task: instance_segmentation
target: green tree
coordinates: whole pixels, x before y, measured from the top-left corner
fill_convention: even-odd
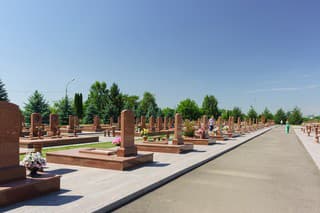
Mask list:
[[[124,109],[129,109],[135,112],[136,112],[137,109],[139,104],[139,96],[133,95],[132,96],[125,94],[127,95],[123,95]]]
[[[54,108],[57,110],[55,110],[59,117],[59,121],[61,125],[65,125],[69,123],[69,115],[72,115],[73,113],[71,104],[72,102],[66,95],[65,97],[58,101],[54,103]]]
[[[170,118],[168,117],[174,118],[175,114],[175,110],[171,108],[167,107],[162,109],[163,116]]]
[[[243,114],[240,108],[238,107],[234,107],[232,110],[231,114],[234,118],[234,120],[236,123],[238,119],[240,116],[241,121],[243,118]]]
[[[94,116],[98,115],[98,110],[94,104],[89,102],[89,104],[86,108],[85,111],[85,115],[83,121],[84,123],[88,124],[92,124],[93,122]]]
[[[97,115],[101,118],[102,118],[105,111],[108,100],[109,90],[107,89],[107,85],[105,82],[101,82],[97,81],[91,86],[89,93],[88,98],[85,104],[85,108],[89,107],[90,104],[92,109],[93,105],[97,112],[96,116]],[[85,112],[88,112],[88,110],[85,110]]]
[[[228,120],[231,115],[232,117],[232,110],[222,109],[221,112],[221,118],[225,120]]]
[[[287,119],[287,117],[285,111],[281,108],[279,109],[278,109],[274,116],[274,120],[276,124],[280,124],[282,119],[283,123],[285,123]]]
[[[145,114],[147,118],[152,117],[150,116],[157,117],[158,113],[158,109],[153,105],[152,104],[150,105],[149,106],[147,110],[147,113]]]
[[[182,101],[178,104],[176,111],[181,114],[184,119],[193,120],[195,120],[199,118],[200,116],[200,110],[197,104],[194,100],[188,99],[186,99]]]
[[[75,115],[77,115],[80,119],[83,118],[83,102],[82,93],[75,93],[74,100],[74,109]]]
[[[137,111],[137,115],[135,115],[139,117],[142,116],[146,116],[148,119],[149,115],[154,115],[155,117],[158,111],[158,107],[156,101],[155,96],[149,92],[145,92],[143,95],[143,97],[139,104]]]
[[[291,111],[290,116],[288,118],[288,122],[291,124],[295,125],[299,125],[303,122],[303,118],[302,113],[298,107],[296,107],[292,110],[294,111]]]
[[[25,103],[23,114],[25,118],[26,123],[30,123],[30,115],[33,113],[39,113],[41,114],[43,123],[48,123],[49,121],[49,117],[50,111],[48,102],[45,99],[43,95],[36,90],[28,99],[28,103]]]
[[[9,101],[7,92],[5,88],[5,85],[1,80],[0,78],[0,101]]]
[[[162,108],[158,108],[156,115],[158,117],[163,117],[163,113],[161,109]]]
[[[106,106],[104,112],[104,121],[106,122],[112,117],[117,119],[123,109],[124,105],[123,97],[117,84],[113,83],[111,87],[110,88]]]
[[[258,114],[257,113],[253,107],[254,106],[250,106],[250,108],[247,114],[248,118],[253,119],[257,119],[258,118]]]
[[[266,107],[262,113],[261,116],[265,116],[263,117],[267,120],[265,121],[272,120],[274,116],[273,115],[267,107]]]
[[[218,102],[214,95],[206,95],[202,103],[202,113],[210,117],[213,116],[217,119],[219,115],[218,104]]]

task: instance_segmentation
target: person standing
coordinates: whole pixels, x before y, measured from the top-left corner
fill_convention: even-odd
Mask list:
[[[213,117],[212,116],[209,120],[209,130],[210,132],[213,131],[214,127],[214,124],[215,122]]]
[[[285,129],[286,134],[289,134],[290,126],[289,122],[288,121],[287,119]]]
[[[281,127],[283,124],[283,120],[280,121]]]

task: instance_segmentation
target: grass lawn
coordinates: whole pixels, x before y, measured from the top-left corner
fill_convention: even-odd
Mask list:
[[[116,146],[111,143],[112,142],[102,142],[93,144],[73,145],[68,145],[60,147],[50,147],[44,148],[42,149],[42,153],[43,157],[46,157],[46,153],[48,152],[64,150],[72,149],[77,148],[111,148]],[[25,155],[23,154],[21,154],[20,157],[20,161],[23,160],[23,159]]]

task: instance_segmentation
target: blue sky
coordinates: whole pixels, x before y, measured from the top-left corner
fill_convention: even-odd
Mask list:
[[[260,112],[266,106],[273,111],[281,107],[288,111],[298,105],[305,114],[319,114],[320,104],[320,30],[319,26],[320,14],[320,2],[316,0],[217,0],[163,0],[159,1],[151,0],[87,0],[23,1],[9,0],[0,2],[0,77],[6,85],[11,101],[22,106],[36,88],[51,102],[59,99],[64,95],[66,83],[73,78],[77,79],[69,86],[69,93],[82,92],[86,95],[90,86],[95,80],[106,81],[109,86],[115,81],[124,93],[142,95],[144,91],[149,91],[156,95],[158,104],[162,107],[166,106],[175,107],[178,102],[188,97],[200,104],[205,94],[212,94],[217,97],[220,107],[229,108],[240,106],[245,113],[251,104]]]

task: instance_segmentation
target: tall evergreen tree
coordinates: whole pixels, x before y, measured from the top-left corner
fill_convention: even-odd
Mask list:
[[[144,115],[148,118],[152,116],[155,117],[157,117],[158,111],[156,107],[155,109],[155,106],[151,104],[150,104],[147,110],[147,113]]]
[[[274,116],[274,120],[276,124],[280,124],[282,119],[283,123],[285,123],[287,119],[287,116],[285,112],[281,107],[279,110],[278,109]]]
[[[108,101],[108,97],[109,91],[107,88],[107,84],[105,82],[101,82],[97,81],[91,86],[89,93],[88,98],[85,104],[85,108],[89,107],[90,106],[92,110],[93,108],[94,107],[97,111],[97,115],[101,118],[103,117],[106,107]],[[90,112],[86,110],[85,110],[85,112]],[[91,116],[90,114],[89,117]]]
[[[152,116],[150,115],[156,116],[156,115],[158,111],[158,107],[156,101],[155,96],[149,92],[145,92],[143,95],[143,97],[139,104],[137,111],[137,115],[135,116],[145,116],[149,117],[148,115]]]
[[[36,90],[28,99],[28,103],[25,103],[23,115],[24,113],[26,123],[30,123],[30,115],[33,113],[39,113],[41,114],[43,123],[48,123],[49,121],[49,117],[50,111],[48,102],[45,99],[43,95]]]
[[[224,109],[221,111],[221,118],[225,120],[228,120],[231,115],[232,117],[232,110]]]
[[[267,122],[268,120],[272,120],[274,116],[273,115],[267,107],[266,107],[262,113],[261,116],[265,116],[264,117]]]
[[[252,107],[254,106],[250,106],[250,108],[247,114],[248,118],[252,119],[256,119],[258,116],[258,115],[254,108]]]
[[[241,121],[243,118],[243,114],[240,108],[238,107],[234,107],[232,110],[231,114],[234,118],[234,120],[236,123],[238,119],[240,116]]]
[[[133,111],[134,111],[135,115],[137,115],[137,111],[139,103],[138,100],[139,100],[139,96],[133,95],[132,96],[125,94],[127,95],[123,95],[124,107],[122,108],[127,109],[129,109]]]
[[[82,93],[75,93],[74,100],[74,109],[75,115],[76,115],[81,119],[83,116],[83,106]]]
[[[73,114],[72,109],[71,103],[72,103],[66,95],[65,97],[60,100],[59,101],[54,103],[54,107],[56,110],[57,115],[58,113],[59,119],[60,124],[65,125],[69,123],[69,115],[71,115]]]
[[[290,114],[288,118],[289,123],[295,125],[299,125],[303,122],[303,118],[302,113],[298,107],[295,107],[291,113]]]
[[[124,105],[124,102],[122,94],[117,84],[113,83],[110,88],[106,106],[104,112],[104,121],[106,122],[108,121],[110,117],[113,117],[115,119],[117,119],[123,109]]]
[[[217,119],[219,115],[218,104],[218,102],[214,95],[206,95],[202,103],[202,113],[210,117],[213,116]]]
[[[5,85],[1,80],[0,78],[0,101],[9,101],[7,92],[5,88]]]
[[[84,119],[84,123],[88,124],[92,124],[93,122],[94,116],[98,115],[98,110],[94,104],[89,102],[89,104],[86,108]]]
[[[172,109],[168,107],[164,108],[163,107],[162,112],[163,116],[170,118],[168,117],[174,118],[175,114],[175,109]]]

